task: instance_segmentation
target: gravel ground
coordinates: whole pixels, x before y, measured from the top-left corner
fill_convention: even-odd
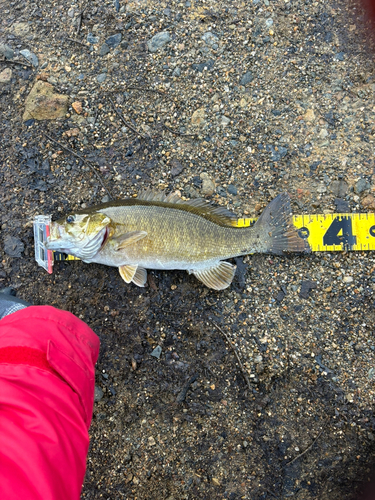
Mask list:
[[[241,215],[258,215],[274,196],[287,189],[295,213],[366,212],[375,210],[374,127],[375,70],[371,33],[365,30],[366,15],[357,7],[343,2],[266,0],[240,1],[92,1],[82,5],[72,2],[0,2],[0,112],[1,245],[0,284],[18,289],[19,296],[35,304],[51,304],[75,313],[94,329],[103,343],[97,369],[97,390],[83,499],[259,499],[286,498],[334,500],[356,498],[368,483],[374,463],[375,419],[373,415],[375,370],[374,307],[375,259],[372,253],[324,253],[298,257],[255,256],[237,261],[239,271],[232,286],[221,293],[210,290],[183,272],[152,272],[145,289],[124,285],[116,269],[78,262],[57,264],[51,277],[34,263],[32,221],[35,214],[61,214],[115,197],[132,196],[145,187],[177,191],[186,198],[202,196]],[[233,350],[234,346],[241,361],[242,371]]]

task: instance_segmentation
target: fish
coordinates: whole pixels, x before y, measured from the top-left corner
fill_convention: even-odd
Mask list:
[[[237,267],[226,260],[248,254],[265,253],[284,255],[292,252],[307,253],[311,250],[307,242],[301,238],[293,225],[289,193],[282,193],[272,200],[252,227],[238,227],[236,215],[223,207],[213,206],[203,199],[184,200],[177,195],[145,190],[135,198],[122,199],[109,202],[69,214],[51,223],[49,236],[46,243],[46,249],[67,253],[77,257],[87,263],[95,263],[118,267],[120,275],[124,281],[141,287],[145,286],[147,279],[147,269],[164,270],[186,270],[211,289],[222,290],[231,285]]]

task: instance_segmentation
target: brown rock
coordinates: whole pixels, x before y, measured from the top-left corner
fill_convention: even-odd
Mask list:
[[[313,109],[308,109],[305,114],[304,113],[303,119],[308,122],[312,122],[315,121],[315,115]]]
[[[41,73],[37,75],[36,80],[47,81],[49,77],[49,74],[45,72],[41,72]]]
[[[7,83],[11,81],[12,75],[12,70],[9,68],[5,68],[0,74],[0,83]]]
[[[23,121],[33,118],[37,120],[49,120],[62,117],[66,115],[68,104],[68,97],[69,96],[55,93],[52,85],[46,82],[40,80],[35,83],[25,102],[25,110],[23,116]]]
[[[191,118],[191,121],[192,125],[196,126],[200,126],[204,125],[205,121],[205,112],[204,108],[198,108],[193,114]]]
[[[74,129],[69,129],[62,134],[70,138],[71,137],[77,137],[79,135],[80,131],[78,128],[72,128]]]
[[[72,103],[72,106],[74,110],[77,114],[81,114],[82,112],[82,103],[79,101],[75,101],[77,102]]]
[[[368,195],[364,197],[361,202],[363,207],[366,209],[375,211],[375,199],[373,195]]]

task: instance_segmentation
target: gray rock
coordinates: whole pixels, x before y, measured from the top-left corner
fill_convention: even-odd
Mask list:
[[[100,401],[103,397],[103,392],[101,388],[95,385],[94,400],[96,402]]]
[[[106,72],[101,74],[96,77],[96,78],[98,82],[98,83],[102,83],[106,80],[107,76]]]
[[[106,195],[102,198],[101,202],[102,200],[102,203],[106,203],[110,201],[110,197],[107,195]]]
[[[173,72],[172,75],[172,76],[179,77],[181,74],[181,69],[178,67],[176,67]]]
[[[117,34],[113,35],[106,39],[105,42],[109,48],[115,48],[121,43],[122,37],[121,32]]]
[[[185,167],[176,159],[172,159],[170,163],[171,167],[171,176],[174,177],[178,176],[183,171]]]
[[[27,49],[25,49],[20,51],[20,54],[31,63],[34,67],[38,67],[39,63],[37,56],[31,52]]]
[[[18,237],[12,236],[6,236],[4,239],[4,249],[5,253],[11,257],[17,257],[19,258],[23,256],[21,255],[24,250],[24,244]]]
[[[151,356],[156,357],[158,359],[160,359],[160,357],[162,350],[161,346],[157,346],[151,353]]]
[[[73,18],[75,13],[75,9],[74,8],[70,8],[67,13],[70,18]]]
[[[230,118],[229,118],[224,115],[222,115],[221,120],[221,124],[224,128],[225,127],[230,123]]]
[[[216,35],[210,31],[207,32],[202,35],[202,40],[209,45],[213,46],[213,45],[218,43],[219,39],[217,35]]]
[[[203,195],[210,196],[214,193],[215,189],[215,184],[213,180],[211,179],[207,173],[204,172],[200,174],[200,178],[202,182],[201,192]]]
[[[0,83],[8,83],[11,81],[12,77],[12,71],[10,68],[6,68],[1,72],[0,73]]]
[[[104,56],[110,52],[110,47],[105,43],[103,43],[99,50],[99,56],[103,57]]]
[[[335,54],[333,59],[339,61],[343,61],[344,59],[345,52],[344,54],[344,52],[340,52],[336,54]]]
[[[288,151],[287,147],[280,146],[276,147],[272,145],[266,145],[266,150],[271,153],[271,160],[275,162],[277,162],[281,160],[286,155]]]
[[[343,180],[335,180],[330,184],[330,188],[332,193],[339,198],[343,198],[346,194],[348,190],[348,184]]]
[[[208,60],[208,61],[200,63],[195,63],[191,66],[195,71],[202,72],[205,70],[211,70],[213,67],[215,63],[215,61],[211,59]]]
[[[87,42],[91,44],[97,44],[99,41],[99,37],[94,36],[92,33],[89,33],[87,36]]]
[[[147,43],[148,48],[150,52],[155,52],[161,48],[171,40],[171,36],[170,36],[169,32],[160,32],[152,37]]]
[[[13,59],[14,55],[14,52],[12,48],[5,44],[0,44],[0,54],[1,54],[7,59]]]
[[[370,189],[371,185],[370,184],[366,179],[362,178],[360,179],[359,179],[355,185],[354,189],[355,193],[359,194],[366,190]]]
[[[228,193],[233,195],[237,195],[238,192],[236,187],[234,185],[230,184],[227,189]]]
[[[240,85],[245,86],[252,81],[254,77],[253,76],[252,72],[248,71],[250,72],[246,72],[242,77],[240,83]]]

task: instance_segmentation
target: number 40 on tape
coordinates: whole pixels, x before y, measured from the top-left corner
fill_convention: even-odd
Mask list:
[[[312,251],[364,251],[375,250],[375,213],[371,213],[339,214],[330,214],[298,215],[293,215],[293,222],[300,236],[308,241]],[[245,226],[252,225],[256,219],[239,219],[238,226]]]

